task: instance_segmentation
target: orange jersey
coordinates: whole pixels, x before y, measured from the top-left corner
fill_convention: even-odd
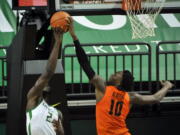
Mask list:
[[[106,90],[104,97],[96,104],[96,124],[98,135],[131,135],[129,132],[128,128],[126,127],[126,123],[125,121],[130,109],[130,100],[129,95],[127,92],[118,90],[116,87],[112,86],[108,86],[107,85]]]

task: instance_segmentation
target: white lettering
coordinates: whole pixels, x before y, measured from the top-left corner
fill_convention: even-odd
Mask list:
[[[129,46],[125,45],[125,47],[127,50],[127,52],[136,52],[140,50],[140,46],[138,45],[133,45],[136,46],[136,49],[130,49]]]
[[[121,28],[125,26],[127,22],[127,17],[123,15],[112,15],[112,23],[104,25],[100,24],[97,24],[89,20],[89,19],[84,16],[74,16],[73,19],[80,24],[84,26],[92,29],[105,30],[113,30]],[[157,26],[154,22],[153,20],[152,22],[152,17],[150,15],[144,14],[146,15],[137,15],[137,17],[139,20],[145,27],[150,28],[157,28]],[[176,18],[174,14],[161,14],[161,15],[163,18],[167,23],[170,27],[180,27],[180,21]]]
[[[12,0],[9,0],[7,1],[11,8],[12,6]]]
[[[160,40],[153,40],[150,42],[157,44],[162,41]]]
[[[94,29],[103,30],[112,30],[121,28],[126,24],[127,20],[126,16],[120,15],[112,15],[112,22],[111,24],[101,25],[100,24],[96,24],[93,22],[89,20],[84,16],[74,16],[73,19],[80,24],[86,27]]]
[[[2,49],[3,52],[6,56],[6,49]],[[4,46],[5,45],[1,45],[0,43],[0,46]],[[0,50],[1,52],[1,48]]]
[[[3,49],[4,54],[6,55],[6,51],[7,50]]]
[[[155,43],[155,45],[156,45],[160,44],[158,43],[161,42],[161,40],[155,40],[150,42]],[[164,50],[161,45],[160,47],[159,45],[159,48],[162,52]]]
[[[107,51],[102,49],[104,47],[102,46],[93,46],[94,49],[96,53],[98,53],[102,52],[107,53]]]
[[[92,52],[88,51],[85,51],[86,54],[90,54]],[[73,47],[73,48],[75,52],[75,47]]]
[[[162,16],[167,23],[170,27],[180,27],[180,23],[176,17],[175,18],[174,14],[162,14]]]
[[[4,49],[0,50],[0,52],[6,55],[6,51],[7,50]]]
[[[117,50],[116,49],[120,48],[117,46],[110,46],[110,47],[112,50],[112,52],[117,53],[117,52],[121,52],[123,51]]]
[[[86,51],[86,54],[90,54],[91,52],[90,51]]]
[[[1,10],[0,11],[0,16],[1,20],[0,31],[3,32],[13,32],[14,31],[9,23],[5,17]]]

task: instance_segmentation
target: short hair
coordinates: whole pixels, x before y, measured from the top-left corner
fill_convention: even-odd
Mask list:
[[[46,85],[43,90],[42,92],[43,96],[43,98],[45,98],[51,94],[51,90],[49,89],[51,89],[49,85]]]
[[[123,75],[121,83],[121,87],[126,91],[131,91],[134,85],[134,78],[131,72],[127,70],[124,70],[123,73]]]

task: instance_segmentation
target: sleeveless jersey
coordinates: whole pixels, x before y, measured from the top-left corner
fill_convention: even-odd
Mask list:
[[[54,108],[50,106],[43,100],[42,100],[40,104],[37,107],[26,112],[26,127],[28,135],[56,135],[56,134],[53,127],[52,122],[54,119],[57,120],[58,120],[58,111]]]
[[[98,135],[130,135],[128,128],[126,127],[126,123],[125,121],[130,109],[130,100],[129,95],[127,92],[118,90],[116,87],[112,86],[107,86],[106,89],[104,97],[96,104],[96,124]]]

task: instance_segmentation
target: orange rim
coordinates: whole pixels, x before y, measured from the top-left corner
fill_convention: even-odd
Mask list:
[[[122,9],[126,11],[133,10],[135,10],[136,11],[141,9],[141,0],[123,0],[122,3]]]

